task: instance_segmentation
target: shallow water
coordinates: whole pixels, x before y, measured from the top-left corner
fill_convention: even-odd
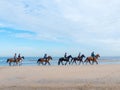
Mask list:
[[[98,59],[98,63],[101,64],[120,64],[120,57],[100,57],[100,59]],[[23,61],[22,66],[37,66],[38,64],[37,63],[37,59],[38,61],[39,57],[25,57],[25,59]],[[8,63],[6,63],[6,60],[11,57],[0,57],[0,66],[8,66]],[[53,60],[50,61],[51,65],[55,65],[54,66],[58,65],[57,62],[58,64],[59,57],[53,57]],[[84,59],[85,59],[85,58],[84,57]]]

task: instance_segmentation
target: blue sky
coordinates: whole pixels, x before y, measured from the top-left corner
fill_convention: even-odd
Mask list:
[[[56,56],[63,56],[65,52],[74,56],[77,56],[79,52],[84,53],[88,57],[93,50],[95,53],[99,53],[102,56],[120,56],[120,5],[120,1],[118,0],[0,0],[0,39],[1,43],[0,52],[0,56],[13,56],[15,52],[20,53],[25,56],[43,56],[45,52],[49,55]]]

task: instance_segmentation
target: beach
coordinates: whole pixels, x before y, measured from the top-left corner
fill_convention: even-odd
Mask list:
[[[58,66],[10,66],[1,66],[0,69],[0,90],[120,90],[120,64],[111,64],[109,65],[76,65]]]

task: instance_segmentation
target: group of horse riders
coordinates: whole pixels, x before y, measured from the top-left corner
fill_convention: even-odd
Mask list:
[[[86,63],[87,65],[87,63],[94,64],[95,61],[97,65],[98,64],[97,60],[99,56],[100,58],[99,54],[96,54],[95,56],[94,51],[92,52],[90,57],[86,57],[86,58],[83,62],[83,58],[85,58],[85,55],[83,53],[82,56],[80,52],[77,57],[72,57],[71,55],[67,56],[67,53],[65,53],[63,58],[61,58],[63,57],[59,58],[58,65],[63,64],[61,65],[66,65],[67,63],[72,64],[70,63],[74,64],[73,63],[77,64],[78,61],[80,65],[82,62],[82,64]],[[67,62],[64,64],[63,61]],[[71,60],[68,59],[72,58],[71,59]]]
[[[93,60],[95,56],[94,51],[91,53],[91,57],[93,57]],[[65,52],[64,57],[66,60],[67,56],[67,53]],[[81,54],[80,52],[78,55],[78,58],[80,58]]]
[[[84,64],[85,61],[87,63],[88,61],[91,65],[91,60],[93,64],[95,61],[97,65],[98,64],[97,59],[99,56],[100,58],[99,54],[96,54],[95,56],[94,52],[94,50],[91,54],[91,56],[86,58],[84,62],[82,60],[83,58],[84,57],[85,57],[83,53],[82,56],[80,52],[77,57],[73,57],[70,55],[67,56],[67,54],[65,51],[64,57],[59,58],[58,63],[58,65],[63,64],[61,65],[65,65],[69,62],[70,65],[70,62],[74,63],[75,61],[75,64],[78,60],[80,65],[81,62]],[[23,58],[24,60],[24,56],[21,57],[21,55],[19,53],[17,58],[17,54],[15,52],[14,57],[15,58],[11,58],[7,59],[7,63],[8,61],[10,66],[11,66],[11,62],[13,62],[17,64],[19,64],[17,63],[21,64],[20,61],[21,63]],[[51,56],[47,56],[47,54],[45,53],[43,58],[39,58],[37,62],[39,64],[43,64],[44,65],[49,64],[50,65],[49,59],[50,60],[52,60],[52,57]],[[71,57],[71,61],[70,61],[69,60]],[[65,61],[65,64],[62,62]]]
[[[21,57],[19,53],[17,58],[17,54],[15,52],[14,56],[14,60],[16,60],[16,59]],[[93,60],[95,56],[94,51],[91,53],[91,57],[93,57]],[[45,53],[43,58],[46,60],[47,58],[47,54]],[[67,53],[65,52],[64,57],[66,60],[67,57]],[[80,57],[81,53],[79,53],[78,55],[78,59]]]
[[[16,53],[15,53],[13,58],[8,58],[6,62],[9,63],[10,67],[11,65],[12,61],[14,65],[19,65],[17,64],[21,65],[22,63],[22,59],[24,59],[24,56],[21,57],[20,53],[19,55],[18,53],[18,57]]]
[[[16,59],[21,57],[19,53],[17,58],[17,54],[15,52],[14,57],[15,62],[16,60]],[[94,59],[95,56],[94,51],[91,53],[91,57]],[[45,52],[43,59],[46,60],[47,60],[47,54]],[[67,53],[65,51],[64,58],[65,60],[67,57]],[[79,51],[78,58],[82,57],[81,56],[81,53]]]

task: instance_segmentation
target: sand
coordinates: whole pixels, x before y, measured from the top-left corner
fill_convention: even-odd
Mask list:
[[[84,65],[78,66],[80,65],[72,66],[10,66],[4,66],[0,67],[0,90],[120,90],[120,65],[118,64],[114,65]]]

